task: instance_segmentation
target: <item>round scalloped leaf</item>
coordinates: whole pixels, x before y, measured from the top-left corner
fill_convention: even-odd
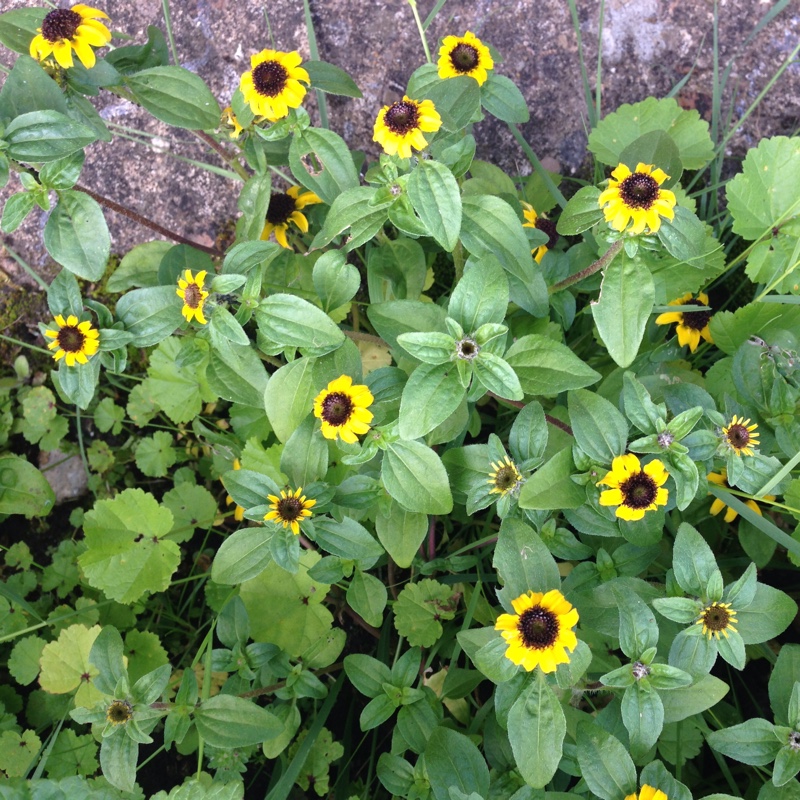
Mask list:
[[[28,685],[34,681],[40,672],[39,659],[46,644],[45,640],[37,636],[30,636],[17,641],[8,660],[8,670],[19,685]]]
[[[154,633],[147,631],[130,630],[126,633],[124,643],[124,653],[127,658],[127,666],[130,683],[133,684],[142,676],[169,662],[168,654],[161,644],[159,637]]]
[[[101,699],[102,695],[93,685],[91,681],[98,673],[97,668],[89,662],[89,654],[96,638],[102,629],[98,624],[89,628],[80,624],[74,624],[62,631],[57,640],[49,643],[43,649],[40,661],[41,669],[39,680],[42,689],[53,694],[65,694],[78,690],[75,696],[75,705],[79,707],[90,707]]]
[[[41,747],[41,741],[33,730],[27,730],[21,735],[13,731],[5,731],[0,738],[0,769],[4,771],[8,777],[20,777],[26,774],[34,759],[38,754]]]
[[[700,169],[713,158],[713,144],[709,134],[709,127],[696,110],[682,110],[673,98],[657,99],[650,97],[636,104],[625,104],[599,122],[589,138],[588,147],[602,163],[617,167],[625,149],[644,134],[654,131],[662,131],[668,133],[677,147],[681,163],[685,169]]]
[[[59,734],[47,758],[45,769],[50,779],[58,779],[78,775],[86,776],[93,775],[99,767],[97,758],[98,746],[91,734],[79,735],[69,729],[63,729]]]
[[[203,487],[184,482],[176,485],[162,497],[162,502],[173,514],[173,525],[170,535],[170,539],[177,542],[188,541],[192,536],[196,528],[206,529],[212,527],[217,511],[217,503],[212,494]]]
[[[166,590],[180,561],[180,549],[176,543],[165,538],[173,527],[173,516],[169,509],[160,505],[152,495],[139,489],[127,489],[112,500],[99,500],[85,517],[84,526],[85,539],[88,549],[77,559],[89,584],[105,593],[107,597],[122,603],[133,603],[145,594]]]
[[[394,606],[395,626],[400,635],[406,637],[410,646],[431,647],[444,632],[440,620],[448,620],[454,617],[457,603],[452,588],[432,579],[426,579],[416,583],[408,584],[401,592]]]

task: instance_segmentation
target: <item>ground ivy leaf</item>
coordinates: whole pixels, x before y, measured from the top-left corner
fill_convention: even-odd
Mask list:
[[[189,540],[198,526],[203,530],[212,526],[217,510],[217,505],[216,501],[209,491],[203,487],[187,483],[182,483],[177,485],[163,496],[162,501],[163,505],[173,513],[173,524],[169,537],[172,541],[181,542]]]
[[[43,648],[40,661],[41,671],[39,682],[43,690],[55,694],[66,694],[78,689],[75,699],[76,706],[92,706],[101,696],[89,680],[97,675],[98,671],[89,661],[89,654],[93,644],[101,629],[99,625],[95,625],[90,628],[80,624],[70,626],[61,632],[57,640],[49,643]]]
[[[58,779],[75,775],[88,776],[94,774],[99,767],[97,758],[98,746],[91,734],[79,735],[69,729],[63,729],[59,734],[48,756],[45,768],[49,778]]]
[[[183,367],[178,366],[178,357],[186,357],[189,345],[182,346],[181,340],[172,337],[163,341],[150,355],[149,377],[145,382],[149,389],[149,393],[172,421],[177,424],[191,421],[200,413],[205,382],[205,372],[208,356],[204,353],[199,362],[185,363]]]
[[[8,660],[8,669],[14,679],[21,685],[28,685],[34,681],[40,672],[39,660],[46,641],[37,636],[29,636],[17,641]]]
[[[33,760],[38,754],[41,747],[41,741],[33,730],[27,730],[21,735],[13,731],[5,731],[0,738],[0,768],[10,777],[20,777],[25,775]]]
[[[169,468],[175,464],[177,457],[173,444],[172,435],[165,431],[158,431],[152,436],[144,437],[140,440],[135,452],[135,459],[137,467],[148,477],[166,477]]]
[[[399,634],[407,639],[411,646],[431,647],[444,632],[440,620],[448,620],[454,617],[457,603],[452,588],[431,579],[426,579],[416,583],[407,585],[400,594],[394,606],[395,626]]]
[[[169,663],[169,658],[167,652],[162,645],[158,635],[148,631],[131,630],[126,633],[124,641],[124,653],[128,660],[127,667],[131,686],[141,677],[159,667]]]
[[[180,561],[180,549],[176,543],[164,538],[173,527],[173,516],[169,509],[159,505],[152,495],[139,489],[127,489],[112,500],[99,500],[85,518],[84,531],[88,550],[77,559],[90,585],[104,592],[106,596],[121,603],[132,603],[147,593],[163,591],[169,586],[170,579]]]
[[[312,784],[316,793],[321,797],[326,795],[329,790],[329,766],[344,754],[344,748],[339,742],[335,742],[331,733],[327,728],[323,727],[316,739],[301,769],[296,782],[306,794]],[[308,732],[303,731],[288,752],[288,756],[291,760],[298,752]]]

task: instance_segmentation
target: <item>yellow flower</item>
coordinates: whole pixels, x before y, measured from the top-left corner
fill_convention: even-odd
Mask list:
[[[203,312],[204,303],[209,293],[203,289],[205,279],[207,272],[203,269],[193,278],[191,270],[186,269],[183,278],[179,278],[178,283],[177,295],[185,301],[181,312],[189,323],[194,318],[201,324],[208,324]]]
[[[715,516],[719,514],[723,508],[727,508],[724,518],[725,523],[729,523],[736,519],[738,512],[729,506],[720,498],[715,498],[710,508],[711,515]],[[708,473],[707,480],[715,484],[726,488],[730,488],[727,482],[727,469],[721,468],[719,473]],[[738,498],[747,506],[761,517],[762,515],[761,509],[753,499]],[[775,499],[776,495],[763,495],[764,500],[771,501]]]
[[[472,32],[468,31],[462,37],[452,36],[445,37],[439,52],[438,67],[438,76],[443,79],[461,76],[468,76],[474,78],[480,86],[486,81],[488,76],[487,71],[493,69],[494,64],[488,48]]]
[[[536,211],[527,203],[523,203],[523,215],[526,221],[522,227],[536,228],[549,236],[547,243],[531,251],[536,262],[540,263],[545,253],[554,247],[558,240],[559,236],[557,232],[555,223],[542,215],[537,215]]]
[[[277,524],[282,524],[284,528],[290,527],[293,534],[298,535],[300,531],[299,524],[303,520],[312,516],[310,509],[316,504],[316,500],[308,499],[301,495],[303,487],[299,487],[293,494],[291,490],[287,492],[280,490],[280,498],[273,495],[268,495],[271,510],[265,515],[264,519],[273,521]]]
[[[696,312],[668,312],[660,314],[656,319],[656,324],[663,325],[677,322],[676,331],[680,345],[684,346],[688,344],[692,353],[697,349],[701,337],[708,342],[714,344],[709,328],[709,323],[713,315],[712,311],[698,311]],[[708,305],[708,295],[701,292],[694,299],[692,293],[688,293],[677,299],[670,302],[669,305],[693,305],[704,306]]]
[[[723,603],[713,602],[704,608],[695,624],[702,625],[702,633],[710,639],[713,637],[720,638],[720,633],[727,639],[729,634],[728,631],[737,632],[733,624],[738,622],[735,610],[731,608],[731,603]]]
[[[639,792],[631,794],[625,797],[625,800],[668,800],[667,795],[662,791],[656,789],[650,785],[644,784]]]
[[[234,513],[234,520],[238,522],[243,521],[245,509],[237,504]],[[241,470],[241,464],[238,458],[233,460],[233,466],[234,470]],[[226,505],[230,505],[234,503],[233,499],[230,495],[226,495]]]
[[[261,238],[263,240],[269,239],[270,234],[274,232],[276,241],[284,248],[291,249],[286,237],[286,232],[291,222],[304,233],[308,231],[309,227],[307,219],[300,211],[308,205],[319,203],[323,202],[315,193],[308,191],[301,193],[300,187],[294,186],[284,193],[272,193]]]
[[[759,446],[759,434],[755,432],[758,426],[757,424],[749,425],[751,419],[745,419],[734,415],[728,426],[722,429],[727,445],[734,451],[737,456],[746,455],[750,456],[755,455],[752,446]]]
[[[514,462],[506,455],[504,460],[500,460],[498,463],[491,462],[491,466],[495,471],[489,474],[489,483],[494,485],[489,494],[497,493],[504,497],[507,494],[516,492],[522,486],[522,477]]]
[[[647,226],[652,234],[659,230],[662,216],[670,220],[674,218],[673,208],[677,202],[674,193],[659,186],[669,177],[660,169],[653,169],[653,165],[639,163],[633,173],[625,164],[620,164],[613,171],[608,183],[608,188],[599,195],[598,204],[603,209],[606,221],[617,231],[624,231],[632,219],[633,225],[630,231],[631,235],[641,234]]]
[[[516,665],[520,665],[529,672],[539,665],[544,673],[554,672],[558,664],[569,663],[570,658],[566,651],[572,652],[577,645],[577,639],[572,629],[577,624],[579,616],[577,611],[557,589],[544,593],[530,591],[511,601],[516,614],[501,614],[496,622],[495,629],[499,631],[508,644],[505,656]]]
[[[423,132],[437,132],[441,126],[441,118],[430,100],[417,101],[404,96],[403,100],[382,108],[375,122],[373,140],[378,142],[389,155],[398,155],[403,158],[411,157],[412,147],[417,150],[423,150],[428,144]]]
[[[97,61],[92,47],[104,47],[112,38],[109,29],[97,19],[108,19],[107,15],[103,12],[83,4],[78,4],[69,9],[55,9],[45,16],[36,36],[31,41],[29,50],[31,57],[42,61],[52,54],[62,68],[71,68],[74,64],[72,54],[73,49],[84,67],[91,69]]]
[[[53,354],[55,361],[65,358],[66,364],[71,367],[75,365],[76,361],[81,364],[86,364],[89,358],[95,354],[99,347],[99,331],[93,328],[90,321],[79,322],[75,315],[69,315],[65,322],[63,315],[57,315],[54,319],[60,330],[45,330],[45,336],[55,340],[48,344],[48,349],[57,351]]]
[[[266,49],[251,57],[251,70],[243,74],[240,81],[240,88],[245,100],[250,106],[254,114],[262,116],[273,122],[288,115],[289,108],[296,108],[301,105],[307,90],[300,81],[310,85],[310,79],[306,70],[300,67],[302,59],[298,52],[283,52]]]
[[[632,454],[626,454],[613,458],[612,469],[597,483],[613,487],[600,493],[599,503],[604,506],[617,506],[616,516],[624,520],[633,521],[642,519],[646,511],[656,510],[658,506],[666,505],[668,498],[668,490],[662,487],[669,476],[661,460],[653,460],[642,469],[638,458]]]
[[[234,129],[229,134],[229,138],[233,140],[238,139],[243,129],[233,111],[232,107],[229,106],[222,110],[221,123],[222,124]]]
[[[322,420],[321,431],[324,437],[334,440],[340,437],[344,442],[355,443],[358,435],[366,433],[373,418],[373,413],[367,410],[374,400],[373,396],[366,385],[353,385],[351,377],[342,375],[333,381],[315,398],[313,408],[315,416]]]

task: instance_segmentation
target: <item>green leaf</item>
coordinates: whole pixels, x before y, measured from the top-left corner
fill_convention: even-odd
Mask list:
[[[351,608],[369,624],[379,628],[383,621],[383,612],[386,606],[388,597],[385,584],[373,575],[364,572],[360,569],[356,569],[346,593],[346,599]]]
[[[5,204],[0,222],[0,229],[6,233],[13,233],[22,223],[36,204],[33,194],[28,192],[21,192],[11,195],[8,199]]]
[[[591,304],[591,309],[600,337],[607,348],[610,356],[621,367],[629,367],[638,353],[647,323],[655,302],[655,289],[651,274],[621,253],[605,268],[598,301]]]
[[[400,635],[406,638],[410,646],[430,647],[442,636],[443,630],[440,620],[451,620],[455,615],[457,603],[452,588],[431,579],[424,579],[417,583],[410,583],[401,591],[394,605],[395,627]]]
[[[349,74],[335,65],[323,61],[312,60],[303,62],[302,66],[307,71],[311,81],[312,88],[331,94],[356,98],[361,98],[362,94]]]
[[[778,636],[790,625],[797,615],[797,603],[788,595],[774,587],[758,582],[754,600],[745,608],[737,609],[738,622],[736,628],[745,644],[756,644],[767,641]]]
[[[488,257],[479,261],[471,259],[467,265],[463,276],[456,286],[451,296],[448,307],[448,315],[462,326],[465,332],[473,333],[482,325],[488,323],[501,324],[504,320],[509,300],[508,280],[496,259]]]
[[[624,104],[600,121],[589,137],[589,149],[603,163],[616,167],[620,162],[623,151],[641,136],[651,131],[663,131],[669,134],[676,144],[683,167],[687,169],[700,169],[713,158],[714,145],[709,135],[709,127],[696,110],[685,110],[679,107],[674,98],[657,99],[650,97],[643,101],[632,105]]]
[[[397,343],[412,357],[430,365],[442,365],[446,366],[456,352],[456,344],[454,338],[449,334],[432,331],[430,332],[412,332],[400,334],[397,338]]]
[[[103,739],[100,751],[100,763],[103,775],[111,785],[124,792],[130,792],[134,791],[139,744],[122,731]]]
[[[230,695],[221,694],[203,701],[193,714],[199,735],[207,742],[214,747],[229,749],[257,744],[279,735],[283,726],[274,714],[247,699]]]
[[[776,724],[783,725],[789,724],[796,725],[797,721],[790,718],[787,713],[794,690],[795,685],[800,679],[800,645],[792,644],[785,644],[781,648],[769,678],[769,697]]]
[[[350,228],[350,235],[344,248],[345,253],[366,243],[382,228],[388,217],[388,211],[391,203],[388,199],[385,203],[374,203],[377,189],[370,187],[357,187],[348,190],[337,196],[333,201],[322,229],[313,240],[310,250],[314,250],[324,246]]]
[[[508,737],[518,769],[527,783],[535,788],[543,788],[551,779],[555,773],[562,756],[562,746],[566,730],[566,722],[563,709],[541,671],[537,670],[528,686],[514,703],[508,715]]]
[[[105,60],[121,73],[130,74],[152,67],[169,65],[169,52],[167,43],[164,35],[158,27],[151,25],[147,25],[147,43],[143,45],[130,45],[116,48],[105,56]]]
[[[662,130],[654,130],[643,134],[631,143],[620,153],[619,162],[629,166],[632,170],[640,163],[653,165],[661,169],[667,174],[668,178],[663,184],[665,189],[670,187],[679,181],[683,168],[678,148],[671,136]]]
[[[24,162],[48,162],[60,159],[82,149],[97,139],[94,131],[86,126],[57,111],[49,110],[41,110],[20,114],[6,128],[4,138],[8,146],[6,153],[9,158]]]
[[[290,294],[273,294],[261,301],[255,313],[259,328],[269,339],[283,346],[304,348],[314,355],[322,355],[335,349],[341,345],[345,338],[344,334],[326,313],[306,300]]]
[[[523,124],[529,122],[530,114],[525,99],[518,87],[509,78],[492,71],[481,87],[481,103],[486,110],[495,117],[507,123],[514,124]]]
[[[401,401],[399,420],[399,432],[402,439],[412,440],[423,437],[447,419],[458,407],[464,398],[466,391],[461,384],[458,372],[452,362],[434,365],[423,363],[413,371],[404,389]]]
[[[373,566],[383,554],[383,549],[366,528],[352,518],[344,517],[341,522],[326,517],[322,517],[314,521],[315,538],[318,544],[326,551],[343,559],[358,561],[362,569],[367,569]]]
[[[269,377],[264,398],[266,413],[278,439],[285,443],[306,416],[311,413],[314,399],[318,393],[315,385],[313,372],[314,359],[300,358],[280,368]]]
[[[13,51],[22,54],[28,54],[30,43],[41,24],[48,9],[42,8],[21,8],[8,11],[0,15],[0,42]]]
[[[44,70],[38,62],[26,53],[17,58],[0,91],[0,121],[6,123],[23,114],[49,109],[66,115],[69,110],[64,95],[56,83]]]
[[[539,267],[533,261],[528,240],[521,223],[512,207],[502,199],[488,195],[476,195],[463,198],[463,216],[460,238],[468,252],[478,259],[493,255],[509,276],[510,299],[535,316],[545,316],[548,303],[546,286]]]
[[[425,751],[425,767],[432,792],[436,800],[452,800],[451,792],[453,788],[460,789],[466,796],[475,791],[479,797],[488,796],[490,779],[489,770],[477,746],[465,735],[441,726],[435,728],[429,737]]]
[[[678,528],[673,551],[673,568],[676,580],[685,592],[698,596],[705,595],[707,587],[713,576],[718,570],[716,560],[710,547],[696,529],[687,523],[682,523]]]
[[[485,389],[503,398],[517,402],[523,398],[523,393],[519,379],[516,374],[507,362],[491,352],[484,350],[478,356],[473,365],[475,377]]]
[[[123,644],[121,636],[114,626],[105,626],[94,640],[89,655],[89,662],[95,666],[99,674],[95,678],[95,685],[97,689],[107,695],[113,696],[120,681],[127,680],[127,674],[123,656]]]
[[[33,765],[33,761],[40,752],[42,745],[41,741],[33,730],[26,730],[21,735],[15,731],[7,730],[0,735],[0,769],[6,774],[7,778],[23,777]]]
[[[570,419],[576,443],[590,459],[601,464],[610,464],[615,457],[626,453],[628,426],[626,420],[613,404],[599,395],[582,389],[569,392],[568,403]]]
[[[578,723],[577,734],[577,754],[582,776],[593,793],[604,800],[619,800],[636,791],[636,771],[631,757],[619,740],[592,721],[585,720]]]
[[[84,410],[88,408],[94,397],[98,384],[100,368],[100,358],[91,358],[87,364],[77,364],[72,367],[67,366],[65,359],[61,359],[58,372],[51,372],[51,379],[59,392],[70,402],[74,403]]]
[[[103,213],[98,203],[86,194],[77,191],[67,190],[60,194],[60,200],[46,222],[44,233],[44,243],[47,250],[54,260],[78,276],[90,281],[97,281],[103,276],[110,252],[110,237]]]
[[[336,198],[344,192],[359,186],[358,174],[349,150],[343,139],[333,131],[311,127],[293,136],[289,151],[289,164],[293,175],[301,184],[318,195],[326,204],[332,204]],[[314,159],[308,158],[309,154],[313,154]]]
[[[707,741],[712,748],[735,760],[751,765],[760,766],[772,763],[781,747],[781,743],[775,735],[773,724],[762,718],[752,718],[741,724],[717,731],[713,731],[707,735]]]
[[[477,116],[480,109],[480,91],[477,83],[472,77],[462,76],[443,80],[439,79],[435,65],[424,65],[413,73],[408,84],[407,93],[409,97],[418,100],[426,98],[431,100],[441,117],[444,130],[455,132],[462,129]]]
[[[170,510],[173,516],[173,525],[169,535],[172,540],[178,542],[188,541],[192,536],[196,528],[206,530],[212,526],[217,512],[217,504],[213,495],[206,488],[187,482],[183,482],[176,485],[162,496],[162,504]]]
[[[45,515],[52,510],[55,500],[55,493],[42,473],[23,458],[13,455],[5,454],[0,457],[0,514],[23,514],[28,518]]]
[[[152,67],[137,72],[124,80],[137,102],[158,119],[174,127],[196,130],[210,130],[218,127],[221,110],[214,96],[205,83],[199,76],[182,67],[173,65]]]
[[[674,220],[664,219],[658,231],[657,235],[667,251],[671,255],[681,263],[701,269],[705,268],[706,232],[705,226],[695,214],[682,206],[674,206]]]
[[[323,310],[327,312],[340,307],[351,300],[359,289],[361,282],[361,277],[357,268],[347,262],[344,253],[336,250],[332,250],[325,253],[315,262],[312,275],[315,289],[323,305]]]
[[[672,689],[661,696],[665,713],[664,718],[665,724],[679,722],[716,705],[727,693],[729,689],[728,685],[716,677],[709,675],[704,675],[691,686]]]
[[[400,506],[397,502],[392,500],[388,503],[380,506],[375,522],[375,526],[378,539],[391,557],[400,568],[406,569],[411,565],[428,530],[428,518],[426,514],[407,511]]]
[[[501,524],[492,564],[501,576],[504,586],[497,594],[509,609],[511,601],[530,591],[546,593],[552,589],[560,588],[561,582],[557,565],[546,545],[530,526],[518,519],[506,518]]]
[[[220,397],[234,403],[261,409],[263,405],[263,399],[268,380],[268,376],[263,364],[256,351],[251,345],[242,345],[230,344],[223,353],[215,348],[211,350],[206,373],[209,388]],[[219,308],[211,319],[217,320]]]
[[[512,344],[504,356],[505,360],[514,370],[519,378],[522,389],[528,395],[554,396],[562,391],[584,387],[598,381],[601,376],[574,354],[570,348],[545,336],[537,334],[531,334],[522,337]]]
[[[378,247],[373,247],[368,251],[367,262],[367,278],[370,303],[382,303],[394,300],[418,300],[424,288],[427,274],[427,265],[425,253],[418,242],[404,237],[400,237],[394,240],[390,240]]]
[[[570,199],[562,212],[557,225],[557,232],[563,236],[577,235],[590,228],[602,220],[604,215],[599,204],[600,190],[592,186],[580,188]]]
[[[176,543],[164,538],[172,528],[173,520],[171,512],[158,504],[153,496],[139,489],[126,489],[112,500],[99,500],[85,516],[84,531],[88,548],[79,558],[79,563],[90,585],[102,591],[110,598],[122,603],[133,603],[145,594],[165,590],[180,561],[180,551]]]
[[[536,401],[531,401],[518,413],[512,425],[508,440],[509,446],[513,456],[520,461],[540,462],[543,457],[546,449],[548,438],[547,422],[541,404]]]
[[[658,641],[659,631],[653,612],[635,592],[622,584],[612,584],[611,589],[617,602],[620,616],[620,629],[619,634],[620,648],[632,661],[637,659],[648,649],[657,645]]]
[[[769,343],[777,331],[796,330],[800,324],[800,306],[789,306],[767,303],[751,303],[740,308],[733,312],[724,311],[714,314],[709,326],[716,346],[729,355],[734,355],[741,345],[745,343],[751,336],[756,335]],[[749,345],[756,349],[760,349],[758,345]],[[760,353],[758,357],[767,358]]]
[[[662,730],[664,713],[663,706],[660,696],[650,685],[643,682],[635,682],[632,686],[628,687],[624,693],[621,706],[622,718],[630,737],[631,755],[636,758],[642,758],[657,742]]]
[[[430,161],[420,161],[409,177],[407,189],[412,205],[429,232],[445,251],[452,251],[458,242],[462,218],[462,207],[459,187],[451,172],[445,165]]]
[[[75,775],[86,776],[91,776],[98,770],[99,766],[97,755],[98,748],[93,736],[89,734],[80,736],[70,729],[62,729],[47,756],[46,771],[49,778],[53,779],[68,778]]]
[[[126,292],[117,302],[116,309],[117,316],[125,324],[125,329],[136,337],[132,343],[135,347],[149,347],[159,343],[171,334],[183,321],[180,299],[176,295],[174,286],[154,286]]]
[[[37,636],[28,636],[18,640],[11,651],[7,664],[9,672],[17,683],[23,686],[29,685],[38,677],[40,670],[39,661],[46,641]]]
[[[519,507],[528,509],[549,510],[579,508],[586,503],[586,490],[571,480],[571,475],[575,470],[571,448],[561,450],[532,475],[524,484],[519,499]]]
[[[259,241],[263,230],[271,196],[271,173],[252,175],[244,184],[237,200],[237,207],[243,213],[236,224],[237,245],[227,255],[225,261],[225,272],[245,272],[267,257],[267,246],[281,247],[277,244]],[[238,251],[236,261],[231,258],[233,251],[251,244],[252,248],[246,251],[249,258],[245,261],[247,268],[232,269],[232,263],[236,263],[239,259]],[[262,253],[266,254],[261,258]]]
[[[235,532],[225,539],[216,554],[212,565],[212,581],[222,585],[235,585],[256,577],[263,572],[272,560],[270,541],[264,529],[260,527],[246,527]]]
[[[84,679],[82,675],[89,674],[92,679],[98,676],[98,669],[90,664],[89,655],[93,644],[101,630],[99,624],[89,628],[81,624],[74,624],[61,631],[56,641],[49,642],[43,649],[40,662],[41,668],[39,683],[42,689],[53,694],[63,694],[75,692],[75,705],[79,707],[84,706],[91,706],[101,698],[100,692],[89,682]]]
[[[402,440],[388,444],[381,466],[381,478],[388,493],[406,510],[428,514],[448,514],[452,509],[453,503],[446,471],[439,457],[433,450],[418,442]]]
[[[204,371],[204,357],[198,362],[191,363],[181,362],[190,351],[192,340],[172,337],[163,341],[150,355],[149,377],[146,381],[151,396],[175,424],[188,422],[198,415],[202,407],[202,390],[201,377]]]
[[[177,460],[177,455],[173,446],[172,435],[165,431],[157,431],[153,436],[140,438],[135,451],[135,459],[137,467],[148,477],[164,477]]]

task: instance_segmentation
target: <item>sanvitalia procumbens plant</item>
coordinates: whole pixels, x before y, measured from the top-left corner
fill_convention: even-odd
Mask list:
[[[13,680],[40,693],[19,720],[11,710],[0,743],[0,768],[10,777],[34,776],[27,791],[97,791],[86,779],[99,769],[116,790],[135,792],[139,747],[154,741],[216,773],[175,789],[169,796],[242,796],[241,772],[266,763],[272,800],[288,797],[293,784],[324,797],[336,772],[337,795],[449,798],[530,797],[544,788],[610,800],[690,800],[691,791],[715,794],[726,787],[684,766],[706,740],[718,751],[756,767],[772,763],[775,787],[796,775],[798,658],[785,643],[769,682],[778,727],[759,718],[738,724],[725,700],[737,673],[712,674],[718,653],[737,672],[773,653],[798,610],[790,594],[759,580],[793,567],[800,545],[782,529],[800,511],[796,283],[800,146],[795,138],[775,137],[752,149],[726,190],[732,230],[696,211],[710,189],[691,192],[716,154],[707,123],[669,98],[624,106],[599,121],[588,139],[602,179],[566,197],[532,154],[533,177],[509,176],[476,156],[471,128],[489,114],[513,127],[529,120],[522,93],[499,72],[500,57],[471,32],[444,37],[437,59],[414,71],[401,98],[375,111],[374,140],[384,153],[364,165],[328,126],[315,127],[303,106],[310,90],[360,97],[353,80],[334,65],[271,48],[258,51],[223,109],[200,77],[170,62],[164,34],[150,27],[147,44],[111,48],[105,13],[79,4],[72,9],[23,9],[0,14],[0,41],[20,54],[0,91],[0,178],[20,180],[0,224],[12,233],[36,205],[49,211],[44,246],[62,269],[49,286],[41,336],[59,365],[49,376],[61,404],[75,409],[79,444],[96,498],[42,569],[21,544],[9,550],[2,635]],[[121,208],[79,183],[86,145],[113,137],[88,99],[103,90],[133,100],[163,123],[195,132],[239,180],[235,241],[224,252],[183,241],[146,241],[126,253],[104,284],[114,301],[100,302],[78,283],[104,277],[111,245],[101,206]],[[54,500],[41,473],[19,455],[0,456],[0,512],[46,515]],[[23,369],[8,390],[20,393],[20,432],[31,443],[65,438],[52,391],[22,387]],[[733,311],[719,311],[724,276],[744,259],[757,299]],[[116,454],[104,439],[85,447],[80,412],[102,433],[126,439]],[[371,759],[360,759],[356,726],[371,738]],[[359,643],[346,618],[376,642]],[[67,752],[82,753],[73,767],[62,766]],[[16,425],[4,400],[4,426]],[[737,236],[751,244],[736,257]]]

